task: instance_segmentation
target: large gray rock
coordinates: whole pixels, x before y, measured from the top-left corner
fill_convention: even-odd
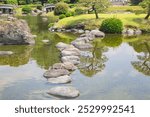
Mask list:
[[[71,62],[72,64],[76,65],[80,63],[80,58],[77,56],[65,56],[61,58],[61,59],[63,63],[67,62]]]
[[[64,69],[51,69],[47,71],[46,71],[43,76],[46,78],[54,78],[66,75],[69,75],[70,73],[68,70]]]
[[[25,20],[20,20],[16,19],[11,21],[6,21],[4,20],[0,21],[0,43],[4,43],[2,44],[7,45],[14,44],[12,45],[25,44],[34,44],[35,42],[33,38],[35,37],[31,34],[31,33],[27,23]]]
[[[78,97],[80,93],[77,89],[73,87],[59,86],[57,87],[51,88],[48,92],[48,94],[60,97],[67,98],[73,98]]]
[[[67,75],[63,76],[62,76],[55,78],[50,78],[49,77],[48,82],[56,84],[63,84],[71,82],[71,77]]]
[[[11,51],[0,51],[0,56],[7,55],[12,55],[14,53]]]
[[[92,30],[89,34],[94,36],[97,37],[103,37],[101,38],[105,37],[105,33],[102,32],[98,30]]]

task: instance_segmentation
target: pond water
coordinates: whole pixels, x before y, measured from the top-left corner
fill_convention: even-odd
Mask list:
[[[136,37],[123,37],[119,35],[108,35],[103,39],[98,39],[93,43],[95,49],[91,50],[92,56],[91,58],[85,57],[81,57],[81,62],[83,66],[85,65],[88,67],[78,69],[71,74],[72,79],[73,79],[72,83],[66,85],[72,86],[77,88],[81,93],[79,97],[74,99],[92,99],[96,100],[111,99],[129,99],[133,100],[137,99],[142,100],[150,99],[150,35],[144,35]],[[48,32],[48,23],[52,21],[50,18],[49,21],[43,21],[41,17],[33,17],[24,17],[28,22],[33,34],[37,34],[36,42],[36,46],[0,46],[0,50],[7,50],[12,51],[16,54],[9,56],[0,56],[0,99],[11,100],[20,100],[18,99],[28,100],[32,99],[37,100],[43,100],[60,99],[47,94],[47,91],[52,87],[57,86],[57,84],[51,84],[43,77],[43,73],[51,66],[55,63],[60,62],[60,53],[54,46],[59,42],[63,42],[68,43],[75,39],[78,35],[70,34],[56,33],[52,33]],[[51,41],[47,44],[43,44],[41,40],[46,39]]]

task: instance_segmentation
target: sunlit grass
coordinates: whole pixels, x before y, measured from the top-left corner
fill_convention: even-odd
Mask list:
[[[61,20],[59,20],[59,22],[55,24],[55,26],[61,28],[61,27],[65,27],[70,25],[74,25],[78,23],[84,23],[86,24],[86,28],[90,28],[88,29],[92,28],[99,27],[101,23],[104,19],[109,18],[115,17],[116,18],[121,19],[124,25],[130,25],[138,27],[140,26],[140,23],[138,22],[139,20],[137,19],[144,19],[145,15],[146,14],[135,15],[137,14],[99,14],[99,19],[95,19],[95,15],[93,14],[87,14],[83,15],[73,16],[71,17],[65,18]]]

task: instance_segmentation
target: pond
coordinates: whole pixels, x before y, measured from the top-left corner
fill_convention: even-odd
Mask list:
[[[81,57],[81,66],[87,66],[85,67],[81,67],[75,71],[71,75],[73,81],[67,85],[75,87],[80,91],[80,96],[74,99],[89,100],[126,99],[134,100],[136,99],[143,100],[150,99],[150,35],[144,35],[132,37],[123,37],[120,35],[108,35],[103,39],[97,39],[93,44],[95,49],[91,50],[92,57]],[[43,73],[51,66],[55,63],[60,62],[60,54],[55,46],[58,42],[62,42],[69,43],[77,37],[77,35],[66,33],[50,33],[48,30],[48,23],[52,21],[51,18],[47,21],[43,21],[41,16],[34,17],[27,16],[23,18],[28,21],[28,22],[33,34],[37,34],[36,42],[35,46],[0,46],[0,50],[6,50],[13,51],[15,54],[8,56],[0,56],[0,100],[7,100],[47,100],[60,99],[47,94],[48,90],[53,87],[59,84],[51,84],[43,77]],[[45,44],[41,41],[45,39],[49,39],[49,43]],[[61,85],[64,86],[64,84]]]

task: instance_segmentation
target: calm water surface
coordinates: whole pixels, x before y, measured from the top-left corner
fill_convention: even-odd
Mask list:
[[[73,80],[72,83],[66,85],[75,87],[80,90],[81,94],[77,99],[139,99],[143,100],[150,99],[150,35],[144,35],[136,37],[132,37],[128,38],[117,35],[109,35],[104,39],[98,39],[93,43],[95,48],[91,51],[92,57],[81,57],[81,63],[80,68],[73,72],[71,76]],[[51,84],[43,77],[43,73],[51,66],[55,63],[60,62],[60,56],[59,52],[55,47],[56,44],[61,41],[62,42],[68,43],[75,39],[76,35],[71,34],[53,33],[48,32],[48,22],[52,22],[52,18],[47,22],[42,21],[42,17],[24,17],[28,22],[33,33],[37,35],[36,42],[36,46],[0,46],[0,50],[9,50],[14,52],[15,54],[8,56],[0,56],[0,99],[7,99],[11,100],[18,99],[22,99],[27,100],[32,99],[36,100],[37,99],[47,100],[56,99],[61,99],[48,95],[47,92],[51,87],[57,86],[57,84]],[[43,44],[41,40],[48,39],[51,41],[47,44]]]

